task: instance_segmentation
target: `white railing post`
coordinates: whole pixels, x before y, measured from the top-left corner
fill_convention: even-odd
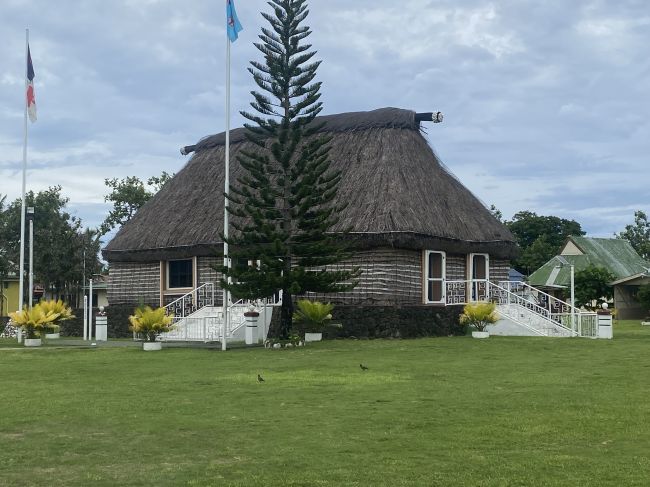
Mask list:
[[[203,324],[203,328],[202,337],[204,342],[207,342],[207,317],[203,317],[202,320]]]

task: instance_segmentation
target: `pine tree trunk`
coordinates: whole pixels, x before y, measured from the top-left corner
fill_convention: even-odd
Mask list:
[[[288,339],[292,324],[293,308],[293,303],[292,296],[288,290],[283,290],[282,297],[281,315],[280,324],[280,328],[279,333],[281,339]]]

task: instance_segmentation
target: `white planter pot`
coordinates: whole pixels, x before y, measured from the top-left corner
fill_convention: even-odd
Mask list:
[[[162,342],[143,342],[143,350],[146,351],[157,351],[161,350],[162,346]]]
[[[60,333],[58,332],[56,333],[49,333],[45,334],[45,338],[48,339],[59,339],[60,337]]]
[[[42,341],[41,338],[34,339],[30,339],[26,338],[25,340],[24,338],[24,346],[27,347],[38,347],[42,345]]]
[[[475,338],[488,338],[489,336],[489,332],[485,331],[472,331],[472,337]]]
[[[305,336],[305,342],[312,342],[321,341],[322,339],[322,333],[307,333],[306,331]]]

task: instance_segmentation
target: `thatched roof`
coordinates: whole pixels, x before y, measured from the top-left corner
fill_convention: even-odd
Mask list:
[[[333,168],[343,171],[338,197],[349,204],[341,216],[340,229],[351,225],[356,246],[364,248],[376,246],[440,250],[459,253],[488,252],[497,257],[510,258],[517,252],[514,237],[485,207],[478,199],[444,168],[421,133],[415,112],[392,108],[319,117],[318,121],[326,122],[323,131],[333,134],[330,156]],[[214,255],[223,247],[219,234],[223,231],[224,133],[202,139],[188,150],[195,152],[187,165],[124,225],[102,253],[108,261],[141,261],[184,257],[192,255]],[[250,150],[255,147],[244,139],[244,129],[231,130],[231,184],[243,173],[236,155],[243,148]]]

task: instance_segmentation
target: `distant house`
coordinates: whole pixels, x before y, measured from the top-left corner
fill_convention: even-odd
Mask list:
[[[330,157],[333,169],[342,173],[338,194],[339,201],[348,203],[334,232],[350,227],[355,258],[340,267],[360,266],[363,272],[358,286],[352,291],[326,297],[330,301],[343,304],[418,305],[442,306],[466,302],[470,298],[468,282],[504,281],[508,279],[509,260],[518,253],[514,237],[485,207],[481,202],[450,173],[435,155],[422,133],[423,114],[391,107],[368,112],[347,113],[318,117],[317,122],[323,124],[320,132],[332,136]],[[225,138],[223,133],[205,138],[184,150],[193,155],[188,164],[127,222],[102,252],[110,264],[108,299],[111,306],[132,305],[140,301],[153,305],[165,305],[207,283],[218,283],[220,277],[213,267],[221,262],[224,202],[223,198]],[[243,170],[237,159],[238,152],[255,150],[256,146],[246,139],[244,128],[231,131],[231,182],[242,176]]]
[[[0,299],[1,303],[0,308],[0,318],[8,318],[9,313],[17,311],[19,307],[19,278],[14,274],[2,279],[2,284],[0,287]]]
[[[94,309],[100,306],[107,307],[109,303],[107,298],[108,280],[108,275],[102,275],[100,276],[94,276],[92,292],[92,304]],[[83,288],[83,292],[77,296],[78,308],[83,307],[83,297],[89,295],[89,286],[87,283]]]
[[[605,268],[615,276],[615,280],[611,283],[614,288],[614,305],[618,311],[618,319],[635,319],[644,317],[644,312],[635,298],[636,292],[640,284],[650,281],[646,274],[650,264],[641,258],[638,254],[626,240],[616,239],[582,237],[570,236],[559,255],[571,264],[563,266],[557,256],[550,260],[530,275],[529,280],[531,286],[550,291],[568,291],[570,286],[570,265],[573,265],[575,271],[582,270],[592,265]]]

